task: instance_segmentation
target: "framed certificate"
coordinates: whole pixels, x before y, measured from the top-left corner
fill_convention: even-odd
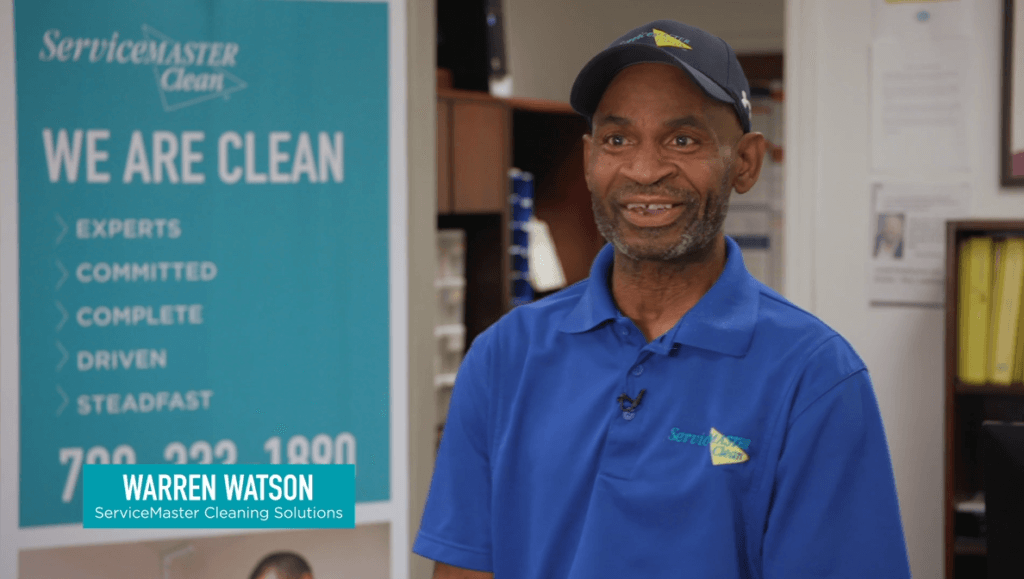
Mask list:
[[[1024,61],[1024,8],[1019,0],[1005,0],[1004,53],[1002,84],[1002,126],[1001,181],[1004,186],[1024,186]]]

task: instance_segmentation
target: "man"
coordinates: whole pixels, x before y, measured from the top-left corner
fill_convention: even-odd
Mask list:
[[[903,255],[904,223],[904,215],[900,213],[879,214],[878,225],[878,230],[876,235],[875,248],[873,255],[876,259],[889,260],[901,259]]]
[[[749,86],[733,52],[723,40],[673,21],[657,21],[629,32],[588,63],[576,79],[570,101],[592,124],[585,140],[585,172],[599,229],[609,242],[594,261],[589,279],[536,303],[517,308],[476,338],[459,372],[415,552],[436,561],[435,578],[740,578],[910,577],[890,460],[877,404],[863,363],[841,336],[748,275],[738,246],[721,231],[732,189],[744,194],[756,183],[765,149],[763,136],[750,132]]]

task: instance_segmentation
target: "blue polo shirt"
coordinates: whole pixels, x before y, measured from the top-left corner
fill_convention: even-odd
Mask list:
[[[457,567],[494,572],[498,578],[619,579],[624,577],[753,578],[904,578],[910,575],[890,459],[877,402],[864,364],[843,337],[747,274],[737,243],[727,237],[727,265],[717,282],[669,332],[649,343],[634,324],[617,310],[609,289],[614,250],[607,245],[594,261],[590,278],[545,299],[513,310],[475,339],[459,371],[429,494],[414,552]],[[633,412],[625,412],[617,399],[622,393],[635,400],[644,389],[645,395]]]

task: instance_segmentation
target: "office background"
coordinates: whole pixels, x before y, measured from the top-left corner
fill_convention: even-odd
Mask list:
[[[567,100],[568,88],[580,65],[625,29],[662,16],[682,20],[722,36],[740,52],[783,52],[785,59],[785,295],[841,332],[865,359],[873,378],[887,429],[914,577],[940,577],[943,573],[943,309],[869,305],[865,280],[872,242],[870,184],[885,178],[924,183],[952,180],[969,184],[970,218],[1024,218],[1024,196],[998,184],[1002,0],[958,0],[966,15],[962,48],[967,61],[966,132],[962,145],[967,171],[939,173],[899,168],[882,173],[872,170],[870,143],[870,47],[878,1],[791,0],[770,2],[733,0],[717,2],[653,0],[634,1],[505,0],[507,57],[515,96]],[[435,436],[433,420],[433,260],[436,180],[435,139],[434,4],[428,0],[406,2],[407,43],[409,220],[408,225],[409,339],[409,523],[404,536],[391,536],[388,525],[371,525],[344,532],[260,533],[196,539],[191,557],[201,577],[244,576],[270,548],[297,548],[307,555],[319,577],[389,577],[390,541],[411,542],[429,483]],[[24,551],[19,555],[5,548],[2,557],[19,557],[22,577],[159,577],[161,556],[183,541],[160,541]],[[0,175],[15,173],[11,0],[0,0]],[[0,259],[9,264],[17,245],[7,232],[16,215],[13,191],[3,190],[0,217]],[[18,307],[0,294],[0,343],[6,352],[17,330],[1,318]],[[7,353],[0,360],[3,389],[18,387]],[[428,577],[431,563],[410,555],[411,577]],[[11,434],[0,425],[0,443]]]

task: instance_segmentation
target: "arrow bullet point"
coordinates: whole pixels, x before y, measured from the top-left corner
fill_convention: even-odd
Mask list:
[[[55,289],[59,290],[68,277],[68,272],[59,260],[57,260],[56,263],[57,268],[61,271],[62,275],[60,279],[57,283]]]
[[[59,245],[67,232],[68,228],[66,224],[60,216],[59,214],[55,214],[55,218],[58,223],[61,227],[61,231],[55,240],[54,245]]]
[[[56,344],[57,349],[61,352],[62,356],[56,367],[57,372],[61,371],[62,368],[69,358],[68,353],[59,341],[57,341]]]
[[[60,416],[63,411],[68,403],[69,399],[65,392],[61,388],[58,384],[56,389],[63,399],[63,402],[57,410],[55,416]]]
[[[62,318],[56,327],[56,331],[59,332],[68,319],[68,315],[65,309],[59,301],[55,302],[57,308],[61,312]]]

